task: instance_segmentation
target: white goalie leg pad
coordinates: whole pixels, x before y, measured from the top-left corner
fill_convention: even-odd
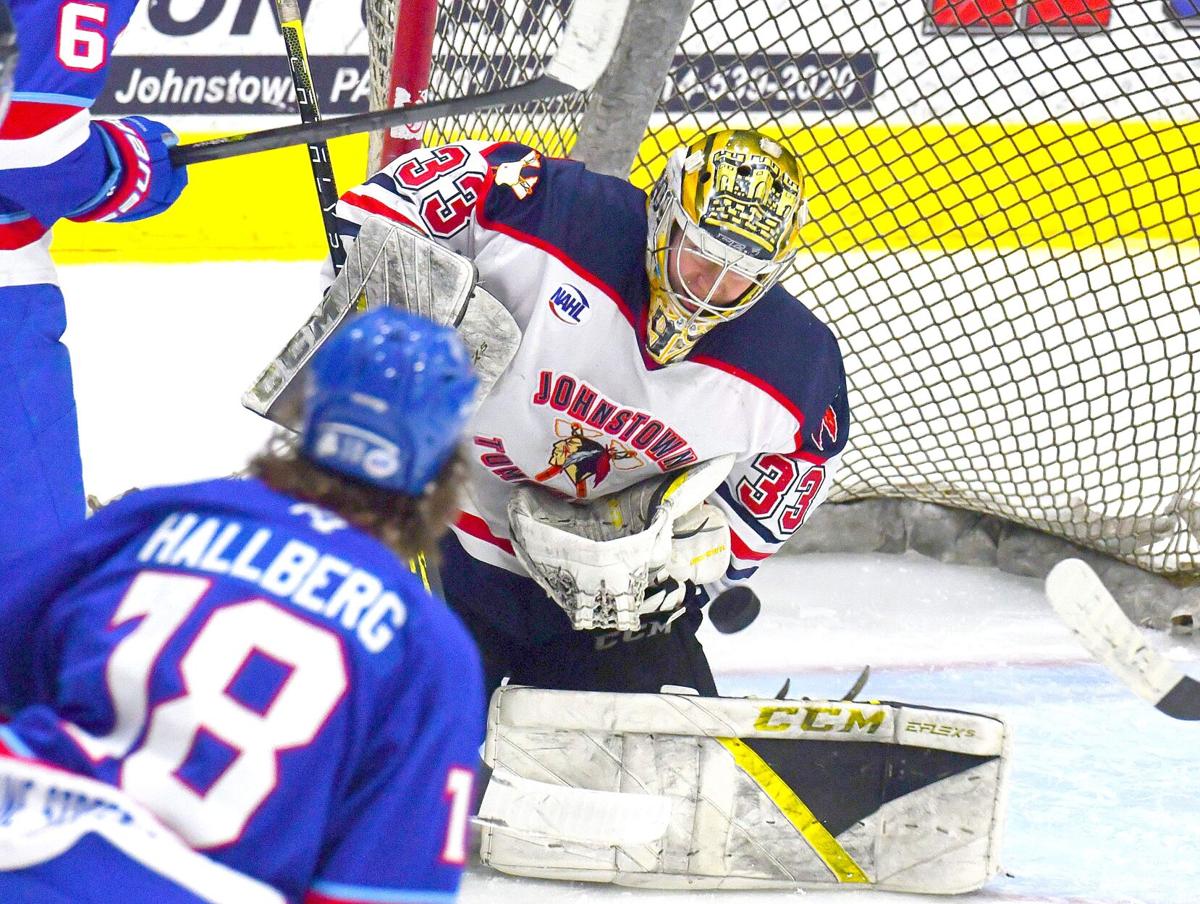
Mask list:
[[[515,356],[522,334],[511,314],[491,295],[476,284],[477,272],[474,263],[410,228],[377,215],[366,218],[340,272],[313,313],[243,395],[243,405],[258,414],[292,430],[299,429],[307,365],[320,346],[355,312],[389,306],[419,314],[456,330],[469,351],[479,384],[475,400],[483,400]]]
[[[696,697],[684,695],[587,693],[504,686],[492,697],[484,757],[503,781],[486,792],[481,809],[481,861],[513,875],[665,888],[788,888],[871,887],[892,891],[951,894],[977,889],[998,872],[998,842],[1004,806],[1009,735],[1003,722],[992,716],[894,703]]]

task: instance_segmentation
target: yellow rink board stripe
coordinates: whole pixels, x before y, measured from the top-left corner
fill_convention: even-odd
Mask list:
[[[810,221],[802,233],[810,253],[821,254],[855,249],[874,253],[910,249],[931,253],[973,249],[1000,251],[1022,248],[1076,249],[1121,242],[1138,247],[1195,242],[1200,234],[1200,123],[1160,124],[1130,121],[1107,123],[988,124],[973,126],[819,126],[776,133],[797,151],[811,179]],[[55,255],[60,262],[267,259],[317,259],[324,255],[323,233],[304,148],[293,148],[192,167],[190,186],[176,206],[162,216],[132,224],[61,224],[55,228]],[[358,135],[330,143],[340,189],[352,188],[365,174],[366,140]],[[665,162],[661,150],[694,133],[667,128],[650,135],[643,144],[633,181],[644,188]],[[186,141],[212,136],[193,134]]]
[[[1141,246],[1195,241],[1200,233],[1200,123],[1171,124],[1130,121],[1094,124],[1053,122],[1027,126],[996,123],[953,127],[943,125],[839,127],[828,125],[799,130],[768,129],[797,153],[815,185],[810,204],[810,221],[801,234],[813,254],[856,249],[871,252],[906,249],[952,252],[968,248],[998,250],[1041,248],[1074,249],[1124,241]],[[639,160],[651,160],[657,148],[693,134],[664,130],[644,145]]]
[[[870,883],[864,872],[796,794],[754,750],[738,738],[716,738],[730,753],[736,762],[764,791],[807,842],[840,883]]]
[[[327,254],[324,229],[305,147],[294,147],[195,165],[189,169],[189,184],[178,202],[158,217],[129,223],[72,223],[64,220],[54,227],[52,253],[59,263],[208,261],[213,260],[318,260]],[[349,189],[365,180],[368,143],[365,136],[351,136],[328,143],[339,191]],[[180,136],[183,142],[203,140],[223,133],[193,133]]]

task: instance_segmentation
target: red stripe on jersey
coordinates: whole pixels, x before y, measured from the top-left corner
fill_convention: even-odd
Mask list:
[[[21,248],[33,243],[42,238],[48,230],[30,215],[24,219],[9,223],[0,224],[0,250],[13,250]]]
[[[511,542],[494,535],[485,521],[477,516],[464,512],[460,512],[455,526],[471,536],[495,546],[509,554],[514,555],[514,550]]]
[[[374,198],[357,194],[353,191],[349,191],[342,195],[341,200],[350,206],[368,213],[380,215],[393,221],[410,227],[424,235],[428,235],[428,231],[419,224],[413,221]]]
[[[369,904],[369,902],[355,898],[344,897],[340,896],[335,897],[312,890],[308,890],[303,900],[303,904]]]
[[[485,201],[494,184],[495,167],[491,167],[476,204],[476,220],[480,226],[507,236],[528,245],[535,247],[554,258],[578,276],[594,285],[614,303],[622,315],[629,323],[638,339],[639,349],[644,364],[648,370],[659,369],[659,365],[650,358],[640,337],[645,335],[644,329],[639,335],[635,316],[620,294],[613,288],[557,247],[544,240],[510,226],[490,220],[484,214]]]
[[[0,140],[19,140],[37,136],[65,121],[80,111],[83,107],[71,105],[14,100],[11,104],[8,113],[0,127]]]
[[[767,552],[759,552],[750,548],[737,534],[731,531],[730,535],[731,539],[731,548],[734,557],[742,560],[757,561],[765,560],[770,557],[771,553]]]
[[[789,454],[789,457],[804,461],[814,465],[824,465],[829,459],[803,451],[797,451]]]
[[[13,750],[0,739],[0,758],[11,759],[26,764],[31,764],[62,775],[90,781],[96,781],[96,779],[80,773],[75,772],[55,763],[36,757],[25,756]]]
[[[741,369],[725,361],[705,356],[698,356],[685,359],[719,370],[748,383],[768,395],[793,416],[798,424],[795,435],[796,451],[788,454],[814,464],[823,464],[826,459],[800,452],[804,442],[803,430],[804,422],[804,415],[788,397],[784,395],[774,386],[757,376]]]

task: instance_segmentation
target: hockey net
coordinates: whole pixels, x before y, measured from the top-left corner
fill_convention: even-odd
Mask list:
[[[1002,517],[1096,549],[1162,575],[1195,575],[1200,569],[1200,465],[1197,460],[1200,226],[1200,7],[1192,0],[1113,5],[1107,0],[733,0],[696,0],[657,101],[629,177],[648,187],[678,141],[712,126],[754,125],[776,136],[799,155],[809,175],[810,221],[803,231],[805,250],[787,286],[835,330],[846,356],[854,426],[832,501],[886,497],[924,500]],[[429,97],[458,96],[527,79],[551,51],[570,0],[442,0],[432,58]],[[425,144],[463,137],[520,138],[555,156],[569,152],[584,115],[586,97],[525,110],[484,113],[427,126]],[[384,44],[392,39],[395,0],[368,0]],[[377,85],[386,78],[390,48],[379,51]]]

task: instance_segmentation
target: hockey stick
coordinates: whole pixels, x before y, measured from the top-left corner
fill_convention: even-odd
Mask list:
[[[1150,647],[1091,568],[1080,559],[1067,559],[1057,564],[1046,578],[1046,593],[1053,608],[1080,640],[1086,649],[1137,694],[1168,716],[1183,720],[1200,720],[1200,682],[1183,674],[1159,652]]]
[[[280,26],[288,56],[293,84],[296,92],[297,106],[303,123],[319,123],[321,119],[317,96],[313,86],[298,0],[275,0]],[[340,271],[345,261],[345,252],[336,229],[335,211],[338,195],[327,144],[322,140],[307,144],[317,197],[321,209],[327,244],[335,274]]]
[[[573,4],[559,47],[541,75],[525,84],[433,103],[369,112],[315,122],[223,137],[176,147],[171,150],[171,161],[177,167],[398,126],[403,124],[472,112],[491,107],[523,104],[587,90],[594,84],[606,67],[613,53],[628,11],[629,0],[589,0]]]

